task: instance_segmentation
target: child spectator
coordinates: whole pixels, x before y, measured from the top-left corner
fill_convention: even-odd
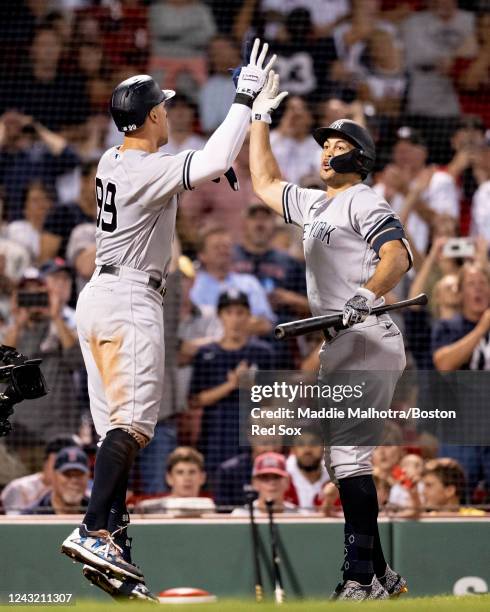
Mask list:
[[[184,498],[189,497],[193,498],[199,497],[201,490],[206,480],[206,474],[204,470],[204,457],[196,450],[190,447],[177,447],[168,457],[166,471],[166,481],[170,490],[168,497]]]
[[[464,500],[465,488],[465,475],[463,470],[457,461],[441,459],[430,462],[426,467],[423,476],[423,497],[424,507],[428,510],[443,512],[457,512],[461,511],[461,504]]]
[[[258,497],[253,503],[258,516],[262,516],[267,515],[267,510],[266,501],[273,501],[273,513],[298,513],[298,507],[284,499],[289,485],[289,475],[286,469],[286,461],[283,455],[275,452],[267,452],[257,456],[254,462],[252,474],[252,486],[257,491]],[[235,516],[243,516],[248,515],[248,508],[236,508],[231,514]]]

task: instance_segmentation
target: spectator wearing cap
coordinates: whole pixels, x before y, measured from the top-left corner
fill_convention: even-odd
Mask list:
[[[258,516],[267,514],[267,510],[266,501],[273,501],[273,509],[274,513],[288,514],[298,512],[298,507],[292,503],[284,500],[290,483],[289,480],[289,475],[286,468],[286,460],[283,455],[275,452],[267,452],[259,455],[255,458],[252,474],[252,486],[257,491],[258,497],[253,503]],[[240,516],[248,514],[248,508],[236,508],[231,515]]]
[[[183,94],[176,94],[169,103],[167,108],[167,112],[169,128],[168,143],[160,150],[173,155],[189,149],[196,150],[203,148],[205,142],[203,138],[195,133],[194,129],[196,124],[197,114],[197,107],[190,98]]]
[[[459,219],[459,195],[454,179],[446,172],[435,167],[426,165],[428,153],[427,145],[421,133],[413,128],[404,125],[397,131],[397,139],[392,151],[392,162],[385,167],[374,187],[376,192],[387,200],[399,215],[414,246],[422,256],[426,253],[432,228],[441,224],[441,217],[449,217],[455,224]]]
[[[22,447],[43,447],[49,438],[64,432],[77,432],[79,423],[79,405],[77,399],[76,375],[83,363],[73,320],[63,301],[67,291],[54,286],[52,280],[48,288],[47,280],[37,269],[27,269],[12,297],[12,320],[8,327],[4,330],[0,341],[7,345],[14,346],[21,352],[33,358],[43,358],[42,369],[50,392],[47,396],[22,403],[16,410],[13,419],[15,424],[10,441]],[[38,465],[32,467],[32,471],[38,470]],[[62,270],[55,269],[55,274]]]
[[[248,204],[254,196],[249,166],[249,139],[247,136],[233,165],[240,187],[239,191],[231,191],[227,181],[222,178],[218,183],[211,181],[202,185],[199,189],[183,193],[179,209],[179,235],[185,234],[184,238],[194,250],[198,247],[200,241],[199,234],[217,227],[225,227],[230,233],[234,244],[241,239],[243,228],[242,214],[246,209]]]
[[[59,451],[55,458],[52,482],[52,490],[48,492],[36,503],[24,510],[21,514],[80,514],[87,508],[89,499],[86,492],[89,481],[90,472],[88,458],[85,452],[78,447],[66,447]]]
[[[31,117],[15,110],[9,110],[0,117],[0,182],[4,188],[6,204],[5,210],[7,221],[14,221],[22,217],[26,187],[34,180],[38,180],[45,184],[54,193],[56,181],[60,176],[76,167],[80,161],[78,155],[68,144],[64,137],[50,130]]]
[[[199,306],[207,305],[217,307],[220,293],[229,289],[233,289],[246,295],[248,300],[251,316],[247,317],[247,333],[261,335],[268,334],[272,329],[272,325],[276,318],[268,301],[266,292],[253,275],[233,272],[233,247],[230,233],[222,227],[215,227],[203,233],[199,247],[198,256],[203,268],[198,270],[195,281],[190,293],[193,303]]]
[[[306,294],[305,265],[287,254],[271,247],[273,238],[277,224],[275,216],[272,210],[260,201],[253,201],[248,205],[243,226],[243,236],[240,244],[235,246],[233,255],[235,272],[250,274],[257,278],[266,292],[270,303],[280,323],[303,317],[308,316],[309,310]],[[273,347],[276,354],[276,364],[279,369],[294,369],[292,352],[296,343],[274,343]]]
[[[270,138],[272,150],[276,158],[284,180],[297,184],[301,182],[302,177],[318,172],[321,156],[321,151],[310,132],[313,125],[313,114],[306,100],[297,95],[288,97],[285,102],[285,108],[277,128],[271,132]]]
[[[223,338],[218,342],[214,342],[203,347],[198,351],[192,363],[193,369],[190,389],[191,399],[203,412],[198,446],[206,459],[206,470],[212,482],[217,468],[224,461],[238,454],[240,449],[239,436],[240,427],[239,410],[239,390],[240,377],[256,370],[272,370],[272,352],[267,343],[251,337],[249,332],[251,315],[249,299],[245,293],[234,289],[229,289],[219,295],[217,309],[223,328]]]
[[[453,62],[459,57],[471,57],[476,48],[474,15],[466,11],[459,10],[457,0],[430,0],[426,11],[416,12],[409,16],[401,25],[405,51],[405,57],[410,79],[407,101],[407,110],[409,114],[432,119],[428,127],[432,127],[435,136],[438,130],[444,129],[444,124],[436,121],[437,117],[442,119],[458,116],[460,109],[457,94],[454,88],[450,74]]]
[[[27,508],[36,504],[38,500],[48,493],[52,487],[53,476],[55,460],[58,452],[62,449],[70,446],[80,446],[80,441],[77,436],[65,434],[51,439],[47,444],[44,450],[44,460],[41,471],[15,479],[8,483],[2,491],[0,496],[3,508],[6,514],[18,514]]]
[[[489,245],[490,241],[490,129],[486,134],[483,142],[477,156],[474,167],[479,181],[479,186],[473,196],[471,212],[471,234],[475,236],[480,236],[484,238]]]

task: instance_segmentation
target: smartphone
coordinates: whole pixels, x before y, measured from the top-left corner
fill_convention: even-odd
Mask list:
[[[17,296],[17,303],[19,307],[28,308],[44,308],[49,306],[49,296],[47,292],[24,292],[20,291]]]
[[[474,239],[467,237],[461,237],[457,238],[452,238],[448,239],[443,248],[442,253],[443,257],[454,258],[473,258],[475,255],[475,248]]]

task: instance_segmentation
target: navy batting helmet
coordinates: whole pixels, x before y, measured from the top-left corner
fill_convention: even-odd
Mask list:
[[[323,147],[325,140],[331,137],[341,138],[353,144],[355,148],[347,153],[332,157],[330,161],[330,165],[337,173],[348,173],[352,172],[359,173],[363,179],[372,171],[375,162],[376,154],[374,141],[368,131],[360,125],[353,121],[346,119],[342,119],[334,122],[329,127],[322,127],[315,130],[313,135],[318,144]]]
[[[162,90],[151,76],[142,74],[134,76],[127,79],[116,86],[112,93],[110,105],[110,112],[115,123],[119,131],[128,133],[135,130],[142,126],[145,121],[148,114],[153,107],[170,98],[175,95],[175,91],[171,90]]]

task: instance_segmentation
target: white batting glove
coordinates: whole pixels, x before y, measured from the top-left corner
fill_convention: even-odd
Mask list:
[[[279,75],[271,70],[268,75],[267,80],[262,90],[254,101],[252,108],[252,121],[261,121],[271,124],[271,117],[270,113],[278,107],[281,102],[288,94],[287,91],[279,93]]]
[[[343,325],[348,327],[363,322],[370,314],[376,299],[376,295],[368,289],[364,287],[359,287],[357,290],[355,295],[347,301],[344,307],[342,315],[342,321]]]
[[[237,96],[244,95],[250,97],[250,102],[255,99],[257,95],[263,87],[269,72],[276,59],[277,56],[274,54],[267,64],[263,67],[266,57],[269,45],[264,43],[259,55],[260,39],[256,38],[250,56],[249,64],[241,68],[237,84]]]

